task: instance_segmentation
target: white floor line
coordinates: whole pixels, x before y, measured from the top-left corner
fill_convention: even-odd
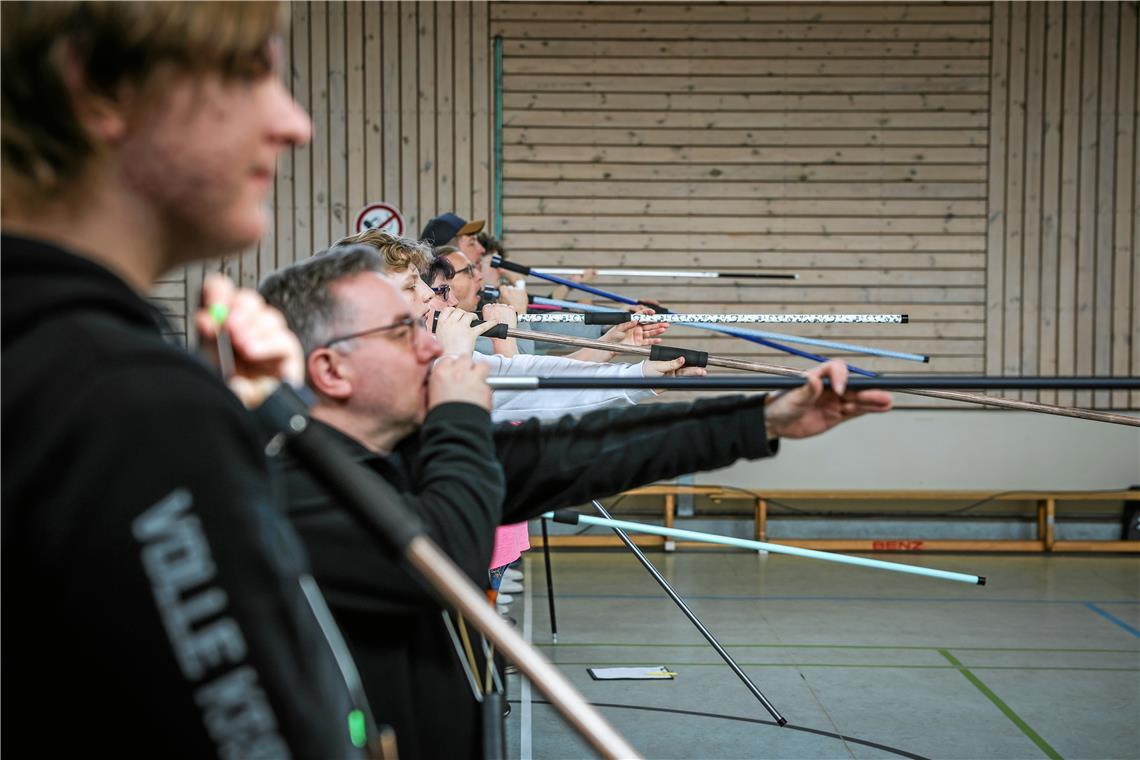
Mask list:
[[[521,690],[520,743],[520,760],[532,760],[532,700],[531,683],[526,676],[520,674]],[[524,605],[523,637],[527,644],[532,644],[533,602],[531,591],[534,577],[529,556],[524,561],[525,573],[529,582],[524,584]]]

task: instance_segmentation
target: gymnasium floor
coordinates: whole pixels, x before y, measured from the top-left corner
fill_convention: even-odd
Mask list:
[[[790,724],[780,729],[629,552],[553,553],[559,643],[552,646],[542,553],[536,549],[525,559],[526,589],[510,608],[522,632],[548,655],[639,751],[649,758],[837,758],[850,757],[1001,758],[1140,758],[1140,558],[1122,556],[884,555],[880,558],[988,576],[988,586],[980,587],[786,557],[692,551],[648,556]],[[506,720],[509,758],[587,758],[592,754],[538,694],[511,676],[512,715]],[[672,681],[592,681],[587,666],[665,665],[678,676]]]

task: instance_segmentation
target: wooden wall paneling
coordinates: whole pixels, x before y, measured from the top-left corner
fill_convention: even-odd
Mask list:
[[[419,145],[419,91],[416,73],[420,41],[418,3],[406,2],[399,5],[400,21],[399,43],[400,71],[400,97],[399,108],[400,122],[399,143],[401,150],[398,176],[400,180],[400,198],[398,202],[410,229],[416,233],[422,228],[419,210],[419,182],[418,167]]]
[[[438,86],[436,67],[438,41],[436,34],[436,2],[422,2],[418,4],[418,68],[415,74],[416,80],[418,127],[418,157],[416,169],[419,185],[416,208],[419,219],[417,230],[430,218],[438,213],[437,196],[437,137],[436,133]]]
[[[334,0],[328,3],[327,38],[328,62],[328,198],[327,207],[328,231],[326,239],[318,243],[318,248],[325,248],[349,232],[348,209],[348,175],[358,170],[349,166],[348,151],[348,132],[347,69],[351,64],[348,55],[345,20],[346,10],[344,0]]]
[[[496,21],[496,28],[504,37],[538,39],[557,38],[568,34],[587,39],[609,40],[643,38],[651,31],[655,40],[698,40],[775,41],[791,39],[798,40],[871,40],[884,39],[916,41],[942,38],[952,36],[957,39],[985,40],[989,38],[989,25],[984,23],[883,24],[879,23],[787,23],[783,22],[750,24],[722,23],[656,24],[650,29],[643,23],[560,23],[556,21]],[[884,6],[880,5],[872,12],[881,13]]]
[[[1039,352],[1039,316],[1040,312],[1043,172],[1044,86],[1047,5],[1042,3],[1028,3],[1025,115],[1025,165],[1024,180],[1025,198],[1023,211],[1022,234],[1023,242],[1020,277],[1022,283],[1019,321],[1021,334],[1019,374],[1031,374],[1037,371]],[[1020,393],[1021,399],[1037,401],[1037,391],[1024,391]]]
[[[1136,180],[1137,155],[1135,149],[1137,75],[1138,55],[1137,5],[1133,2],[1120,5],[1117,107],[1115,130],[1116,152],[1112,297],[1112,353],[1111,375],[1128,376],[1130,353],[1140,350],[1140,336],[1130,336],[1131,327],[1140,323],[1140,304],[1133,299],[1132,290],[1140,276],[1140,269],[1134,265],[1139,255],[1137,241],[1134,237],[1132,217],[1135,213],[1133,191]],[[1111,407],[1127,408],[1129,401],[1127,392],[1117,391],[1112,394]]]
[[[986,373],[994,375],[1005,374],[1001,338],[1004,334],[1005,266],[1005,231],[1009,218],[1005,204],[1005,177],[1008,168],[1005,158],[1009,137],[1007,116],[1010,81],[1009,43],[1010,35],[1010,6],[1005,3],[994,3],[991,45],[992,50],[990,84],[990,176],[988,182],[987,195],[991,210],[987,212],[988,228],[986,247],[988,258],[986,265]]]
[[[309,145],[293,149],[294,186],[293,190],[294,212],[294,246],[290,260],[294,262],[308,257],[314,252],[312,175],[313,171],[313,155],[319,140],[323,139],[322,133],[316,131],[316,120],[313,112],[311,86],[310,2],[296,2],[291,5],[293,12],[292,40],[293,48],[293,90],[295,99],[314,121],[313,141]]]
[[[492,58],[490,43],[491,34],[489,18],[489,8],[487,3],[476,3],[471,5],[471,118],[472,172],[470,192],[471,216],[466,218],[482,218],[488,221],[487,229],[491,232],[499,230],[500,222],[492,218],[491,151],[491,121],[493,117],[493,84],[491,80]]]
[[[310,51],[311,71],[310,88],[311,98],[310,105],[314,128],[314,139],[310,153],[312,164],[312,231],[311,248],[304,256],[327,247],[331,237],[330,195],[332,130],[330,119],[330,50],[328,32],[329,2],[310,2]]]
[[[1029,371],[1042,375],[1056,375],[1057,351],[1057,303],[1060,237],[1061,106],[1063,91],[1064,3],[1048,3],[1043,6],[1046,14],[1044,62],[1041,83],[1044,92],[1042,169],[1040,271],[1040,283],[1037,322],[1038,342],[1038,365],[1029,367]],[[1038,401],[1056,404],[1056,391],[1040,391]]]
[[[385,191],[383,182],[387,136],[385,129],[386,112],[383,97],[386,88],[391,89],[391,81],[387,77],[388,72],[385,66],[382,17],[386,3],[363,3],[363,97],[362,104],[364,111],[364,164],[366,169],[363,204],[383,200]]]
[[[346,104],[346,188],[345,215],[342,227],[345,234],[354,232],[355,216],[367,201],[366,192],[367,177],[369,173],[365,152],[365,140],[371,115],[365,110],[364,71],[364,38],[368,32],[364,23],[363,3],[348,1],[345,8],[345,38],[346,74],[345,94]]]
[[[454,211],[456,206],[454,178],[455,154],[455,139],[454,70],[453,61],[455,45],[453,31],[453,3],[441,3],[436,6],[436,100],[437,148],[436,213],[443,211]]]
[[[458,3],[453,8],[454,42],[454,52],[452,56],[454,90],[453,101],[455,112],[453,121],[454,135],[454,167],[453,171],[455,212],[463,218],[472,219],[475,215],[471,207],[472,187],[472,132],[473,120],[472,95],[473,76],[472,65],[472,48],[471,3]]]
[[[401,39],[404,14],[399,3],[386,2],[382,4],[382,39],[383,71],[381,84],[383,113],[382,118],[382,169],[383,173],[382,198],[373,198],[369,200],[385,200],[396,204],[404,214],[410,230],[411,225],[403,194],[402,165],[405,137],[403,132],[404,120],[401,104],[404,97],[404,88],[401,76],[402,67],[402,55],[406,55],[407,40]]]
[[[290,148],[279,153],[274,182],[273,220],[275,245],[272,264],[264,258],[262,277],[269,272],[293,262],[295,239],[294,227],[296,208],[294,196],[294,165],[296,149]],[[295,67],[293,39],[296,22],[293,17],[296,5],[291,3],[287,6],[290,16],[290,29],[282,38],[281,74],[285,87],[295,99],[294,80]]]
[[[1140,52],[1136,52],[1140,44],[1140,23],[1135,2],[1122,10],[1123,23],[1127,25],[1125,38],[1132,41],[1130,48],[1131,64],[1127,69],[1131,78],[1131,105],[1130,114],[1125,114],[1121,117],[1131,121],[1131,203],[1124,203],[1120,210],[1131,218],[1131,312],[1127,322],[1128,342],[1131,358],[1129,375],[1140,378]],[[1130,395],[1130,409],[1140,409],[1140,391],[1133,391]],[[1118,181],[1126,181],[1127,172],[1118,172]]]
[[[497,21],[578,21],[596,23],[624,21],[664,23],[679,22],[695,23],[726,22],[768,23],[775,22],[817,22],[824,18],[829,22],[984,22],[989,20],[987,3],[954,3],[950,4],[894,3],[888,5],[856,4],[837,6],[828,3],[762,4],[729,4],[704,8],[699,4],[667,4],[655,9],[650,19],[637,4],[592,5],[572,2],[511,2],[493,4],[491,18]]]
[[[1027,2],[1015,2],[1011,4],[1008,104],[1007,109],[1006,177],[1005,197],[1006,223],[1004,246],[1004,297],[1003,302],[1002,375],[1016,375],[1021,373],[1021,312],[1023,288],[1024,229],[1027,221],[1023,216],[1025,204],[1027,115],[1026,106],[1028,68],[1027,64],[1029,11]],[[1003,394],[1009,397],[1019,398],[1019,392],[1013,391]]]
[[[1097,2],[1082,4],[1083,18],[1081,134],[1077,265],[1076,360],[1077,374],[1088,375],[1093,372],[1094,344],[1096,212],[1097,206],[1097,177],[1099,146],[1098,120],[1100,57],[1099,51],[1101,8]],[[1089,391],[1078,391],[1075,396],[1077,406],[1088,407],[1093,401]]]
[[[908,341],[935,356],[933,371],[978,371],[984,358],[987,179],[990,5],[955,6],[947,12],[984,20],[985,35],[969,41],[956,39],[958,28],[931,22],[898,23],[893,5],[819,5],[817,22],[841,39],[826,40],[786,17],[803,12],[800,5],[713,4],[627,6],[511,4],[492,4],[492,33],[504,34],[504,218],[510,245],[532,263],[781,268],[803,275],[795,285],[620,283],[625,292],[649,289],[672,307],[711,310],[878,309],[888,303],[928,320],[921,339]],[[877,330],[863,336],[868,343],[907,341],[906,334]],[[723,343],[745,356],[757,348],[729,340]],[[834,22],[852,10],[864,21]],[[636,25],[606,16],[634,13]],[[734,26],[716,18],[744,14]],[[557,23],[563,12],[587,16]]]
[[[1111,375],[1113,295],[1112,279],[1113,269],[1113,234],[1114,230],[1116,125],[1119,3],[1101,3],[1101,37],[1098,45],[1100,56],[1099,99],[1096,110],[1099,133],[1097,139],[1098,147],[1097,190],[1095,211],[1096,239],[1094,262],[1094,311],[1093,372],[1097,375]],[[1093,393],[1093,405],[1106,408],[1110,402],[1110,393],[1106,391]]]
[[[1074,375],[1076,368],[1076,314],[1077,304],[1076,273],[1080,188],[1081,72],[1083,30],[1083,15],[1080,2],[1066,2],[1065,7],[1065,38],[1062,128],[1062,181],[1060,243],[1060,260],[1058,288],[1057,335],[1057,371],[1059,375]],[[1059,391],[1058,404],[1072,405],[1076,396],[1073,391]]]

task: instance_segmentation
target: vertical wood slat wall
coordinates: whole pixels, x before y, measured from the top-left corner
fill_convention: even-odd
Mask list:
[[[985,358],[986,198],[990,32],[990,4],[605,4],[493,3],[491,32],[504,38],[504,195],[502,224],[513,255],[529,264],[660,266],[698,269],[797,272],[799,281],[779,283],[751,280],[624,282],[613,289],[655,297],[676,311],[905,312],[912,318],[908,325],[814,325],[778,330],[931,355],[930,365],[830,352],[873,371],[981,373]],[[668,343],[734,356],[808,367],[810,362],[729,337],[678,328]]]
[[[1055,374],[1140,375],[1140,250],[1137,231],[1137,144],[1138,28],[1136,3],[1019,3],[994,3],[988,212],[986,369],[989,374]],[[1140,393],[1023,393],[1024,398],[1080,406],[1140,408]]]
[[[244,285],[254,287],[267,272],[306,257],[353,231],[356,215],[368,202],[393,202],[404,213],[408,235],[417,236],[427,218],[449,210],[468,218],[485,218],[491,207],[491,47],[487,3],[353,2],[290,2],[291,29],[285,40],[286,81],[296,99],[312,116],[315,136],[309,145],[286,152],[280,161],[272,195],[270,230],[257,248],[223,261],[188,268],[160,285],[161,304],[177,316],[191,313],[204,272],[220,269]]]
[[[799,271],[804,279],[783,285],[652,285],[670,305],[708,310],[907,310],[917,321],[903,328],[843,327],[810,330],[812,334],[934,354],[931,372],[1140,374],[1140,294],[1136,3],[894,4],[672,4],[301,2],[291,4],[292,29],[286,40],[289,86],[318,126],[312,145],[286,153],[278,167],[269,232],[258,248],[221,265],[242,284],[255,284],[265,272],[308,255],[348,231],[359,208],[373,200],[395,201],[415,233],[433,213],[451,209],[471,218],[491,214],[492,37],[505,37],[505,231],[517,259],[532,263],[653,265]],[[204,273],[214,263],[164,277],[153,295],[176,316],[180,335]],[[1061,393],[1060,402],[1139,409],[1140,393],[1080,398]],[[725,339],[683,338],[723,353],[748,354],[750,346]],[[872,369],[911,371],[919,365],[847,357]],[[645,280],[612,287],[645,290]]]

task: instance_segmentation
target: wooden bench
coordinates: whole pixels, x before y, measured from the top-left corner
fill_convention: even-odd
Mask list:
[[[714,501],[751,501],[754,518],[754,536],[756,540],[820,550],[865,552],[924,551],[1103,552],[1121,552],[1140,553],[1140,541],[1109,540],[1061,541],[1055,539],[1055,523],[1058,505],[1065,502],[1108,501],[1140,502],[1140,491],[1130,490],[1111,492],[1047,492],[1029,491],[995,494],[991,491],[824,491],[780,490],[771,491],[732,489],[715,486],[653,485],[627,491],[622,496],[662,496],[664,500],[664,526],[675,527],[677,495],[686,494],[706,497]],[[901,501],[1036,501],[1037,537],[1031,540],[862,539],[858,538],[770,540],[767,536],[769,501],[785,502],[799,500],[868,501],[882,502]],[[620,546],[620,539],[612,535],[550,536],[550,547],[574,547],[578,548]],[[664,547],[667,551],[677,547],[710,547],[700,542],[678,541],[650,535],[631,536],[639,546]]]

